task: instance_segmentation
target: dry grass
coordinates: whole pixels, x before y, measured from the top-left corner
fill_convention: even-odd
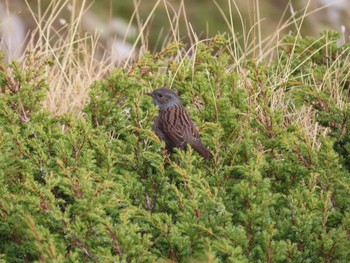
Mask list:
[[[96,60],[96,55],[99,36],[89,33],[82,33],[80,26],[81,18],[83,14],[88,7],[85,0],[83,1],[81,6],[77,6],[77,1],[71,1],[60,0],[56,1],[51,1],[47,9],[43,10],[32,10],[29,4],[27,3],[28,8],[34,19],[36,24],[36,28],[28,37],[29,42],[25,49],[38,55],[43,58],[52,58],[54,63],[52,67],[47,71],[50,90],[44,103],[52,114],[73,113],[79,115],[83,105],[87,102],[89,85],[94,81],[100,79],[110,71],[114,66],[111,60],[104,57],[100,60]],[[71,15],[69,22],[59,16],[63,9],[71,9]],[[57,19],[60,19],[62,27],[57,30],[53,25]]]
[[[171,24],[171,30],[164,39],[159,39],[160,47],[172,42],[180,43],[182,38],[179,32],[179,25],[182,18],[186,22],[187,36],[190,42],[188,52],[184,53],[179,51],[176,58],[181,64],[186,57],[194,60],[198,43],[202,42],[194,31],[187,15],[185,1],[181,0],[180,7],[176,10],[165,0],[158,0],[146,20],[141,21],[138,10],[140,2],[134,0],[135,10],[128,25],[136,22],[139,32],[133,44],[133,55],[117,65],[106,53],[100,54],[99,34],[81,31],[81,23],[83,15],[89,7],[86,0],[78,1],[57,0],[51,2],[45,10],[33,10],[30,5],[26,2],[32,16],[36,24],[36,29],[28,35],[28,43],[25,48],[26,51],[34,52],[43,59],[49,57],[54,60],[53,66],[47,71],[50,89],[45,104],[53,115],[67,113],[72,113],[80,117],[82,108],[88,99],[89,86],[92,82],[103,78],[117,66],[126,67],[138,56],[149,49],[147,38],[153,16],[159,6],[164,5],[169,20],[164,22]],[[258,0],[253,0],[253,21],[251,27],[247,24],[234,0],[227,0],[231,11],[227,17],[217,2],[213,0],[226,22],[229,33],[231,44],[230,53],[235,62],[229,70],[238,71],[242,77],[241,82],[242,86],[249,86],[249,80],[245,77],[246,73],[242,63],[248,58],[253,58],[259,62],[263,61],[269,62],[276,58],[276,54],[281,45],[281,35],[287,28],[294,27],[295,34],[299,36],[305,18],[320,10],[308,10],[308,5],[301,11],[295,12],[291,3],[282,15],[280,21],[273,34],[266,38],[262,38],[261,30],[262,22]],[[271,110],[283,108],[286,113],[286,122],[297,122],[309,132],[310,140],[315,141],[316,135],[324,132],[316,122],[311,108],[299,108],[289,105],[282,90],[275,90],[270,100]],[[272,91],[283,84],[296,69],[289,67],[293,62],[288,60],[284,75],[276,76],[270,82],[275,84],[271,87]],[[238,12],[243,30],[239,40],[232,17],[234,12]],[[69,22],[60,17],[63,9],[70,10]],[[338,70],[335,64],[329,67],[329,75],[334,75],[334,71]],[[339,100],[339,105],[343,101],[335,90],[334,97]],[[53,26],[59,18],[62,26],[58,28]],[[255,97],[259,94],[252,94],[251,103],[256,102]],[[257,103],[257,111],[260,111],[260,107]],[[284,18],[291,13],[288,19]]]

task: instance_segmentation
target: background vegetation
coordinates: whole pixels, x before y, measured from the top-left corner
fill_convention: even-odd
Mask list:
[[[79,34],[67,33],[66,38],[51,43],[45,36],[44,20],[40,21],[37,33],[42,39],[32,41],[23,57],[9,64],[3,60],[0,73],[0,257],[4,262],[60,261],[79,262],[85,261],[100,262],[257,262],[346,262],[350,260],[350,217],[349,210],[350,192],[349,83],[350,65],[348,44],[338,45],[341,34],[327,31],[316,37],[301,36],[301,18],[294,33],[280,38],[278,33],[266,39],[257,39],[249,44],[249,35],[241,41],[233,34],[219,35],[203,40],[194,37],[190,45],[183,44],[175,36],[156,53],[145,51],[116,68],[108,61],[95,61],[86,42],[89,37],[78,40]],[[177,90],[185,106],[199,129],[204,143],[214,154],[214,159],[205,161],[190,149],[169,155],[151,129],[153,119],[157,114],[157,109],[143,92],[165,85]],[[73,89],[75,84],[94,80],[81,110],[74,101],[78,93],[67,95],[65,114],[59,114],[47,105],[53,97]],[[58,83],[65,83],[57,94]]]

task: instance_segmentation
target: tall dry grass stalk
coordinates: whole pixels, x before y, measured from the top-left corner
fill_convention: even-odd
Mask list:
[[[112,67],[111,63],[107,60],[99,61],[95,59],[95,54],[98,42],[98,35],[81,32],[80,27],[81,18],[84,12],[88,7],[85,0],[83,0],[81,6],[77,5],[78,1],[72,1],[60,0],[56,1],[51,1],[48,7],[43,11],[39,3],[37,10],[33,10],[27,0],[26,3],[28,8],[37,27],[28,35],[27,43],[22,60],[27,52],[32,52],[44,59],[49,58],[53,60],[53,65],[48,69],[47,76],[50,88],[45,103],[45,107],[49,109],[52,114],[72,113],[79,114],[83,105],[86,101],[88,97],[88,88],[91,82],[100,78]],[[71,11],[70,22],[60,16],[65,9]],[[60,24],[60,29],[54,26],[58,20]]]

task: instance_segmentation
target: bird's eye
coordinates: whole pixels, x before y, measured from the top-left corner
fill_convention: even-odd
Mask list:
[[[158,97],[162,98],[164,96],[162,94],[158,94]]]

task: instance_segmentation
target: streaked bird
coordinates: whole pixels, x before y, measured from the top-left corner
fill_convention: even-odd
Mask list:
[[[153,129],[157,136],[166,143],[167,150],[171,151],[175,146],[185,151],[187,143],[205,159],[213,157],[212,153],[202,144],[199,134],[194,124],[190,118],[187,112],[181,103],[177,94],[168,88],[160,88],[146,94],[152,97],[154,104],[159,106],[159,115],[154,121]]]

